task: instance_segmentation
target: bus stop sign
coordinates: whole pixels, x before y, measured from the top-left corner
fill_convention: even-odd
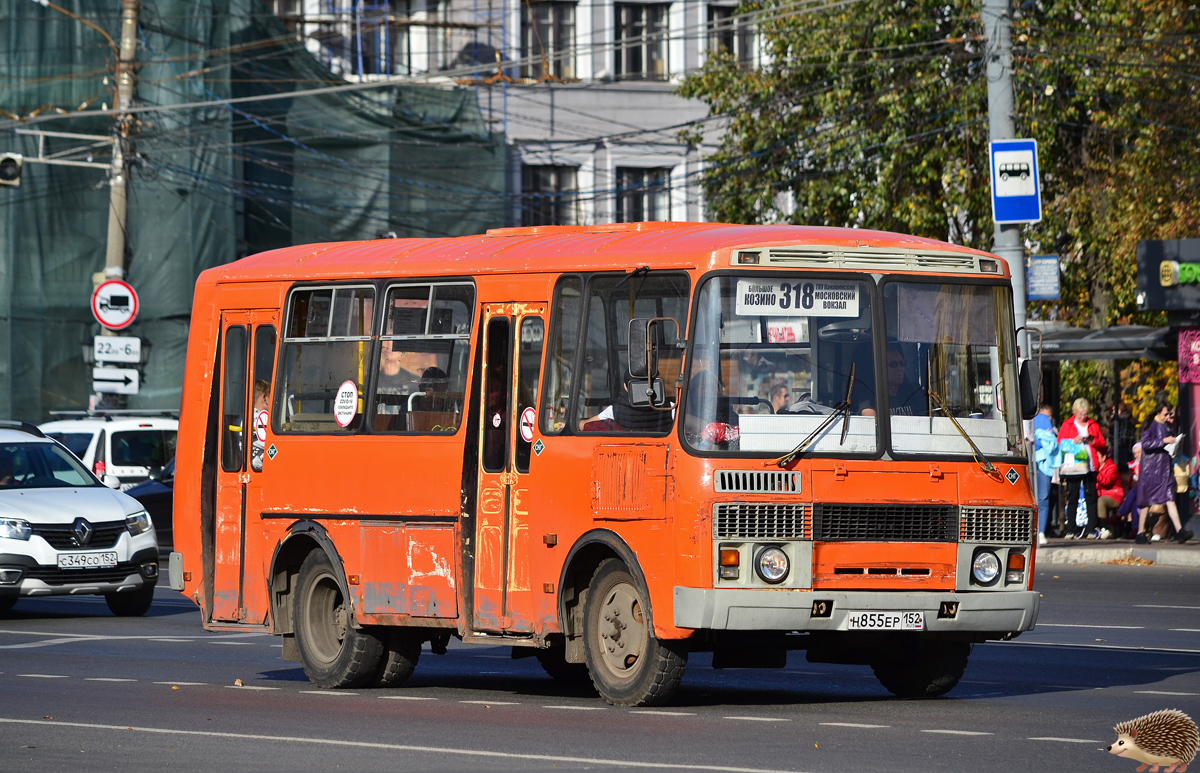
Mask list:
[[[1028,139],[994,140],[990,145],[993,217],[996,224],[1036,223],[1042,219],[1040,182],[1036,140]]]
[[[131,285],[121,280],[108,280],[99,285],[93,293],[91,305],[94,317],[104,327],[111,330],[121,330],[127,328],[136,319],[139,304],[138,297]]]

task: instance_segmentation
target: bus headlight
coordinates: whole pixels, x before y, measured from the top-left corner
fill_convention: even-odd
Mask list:
[[[6,518],[0,520],[0,538],[19,540],[29,540],[32,532],[30,524],[26,521],[19,519],[12,519]]]
[[[972,568],[972,574],[977,583],[984,585],[989,585],[997,579],[1000,571],[1000,562],[995,553],[988,551],[979,551],[974,558]]]
[[[761,549],[757,554],[755,561],[755,570],[759,577],[765,582],[772,584],[778,584],[786,579],[790,570],[790,563],[787,555],[781,548],[769,546]]]
[[[125,520],[128,532],[132,535],[142,534],[150,529],[152,525],[150,517],[146,511],[143,511],[127,516]]]

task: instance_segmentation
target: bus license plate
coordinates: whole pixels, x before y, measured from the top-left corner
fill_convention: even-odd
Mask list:
[[[847,630],[924,630],[923,612],[862,612],[860,613],[852,613],[847,619]]]
[[[117,563],[117,555],[115,551],[94,553],[67,553],[58,555],[58,568],[63,569],[90,569],[115,567]]]

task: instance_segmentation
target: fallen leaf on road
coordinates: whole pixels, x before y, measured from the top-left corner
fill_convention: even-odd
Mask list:
[[[50,715],[47,715],[43,716],[43,719],[54,719],[54,717]]]
[[[1124,557],[1103,562],[1104,564],[1123,565],[1129,565],[1146,566],[1156,563],[1152,560],[1133,556]]]
[[[234,680],[234,686],[243,686],[243,681],[239,678]]]

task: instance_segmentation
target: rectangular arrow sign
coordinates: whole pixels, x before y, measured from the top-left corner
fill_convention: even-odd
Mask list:
[[[92,391],[99,393],[108,393],[134,395],[138,394],[139,388],[139,373],[137,369],[102,367],[93,367]]]

